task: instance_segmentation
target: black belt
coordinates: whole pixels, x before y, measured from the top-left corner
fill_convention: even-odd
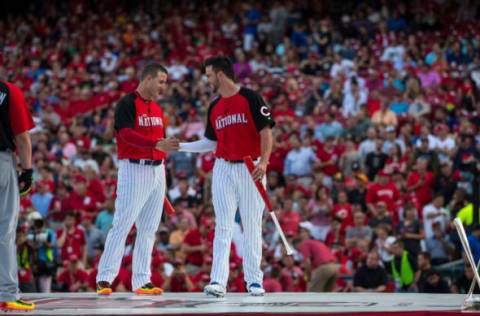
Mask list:
[[[228,160],[224,159],[225,161],[229,163],[236,164],[244,163],[244,161],[242,160]]]
[[[230,160],[222,158],[225,161],[229,163],[236,164],[244,163],[244,160]],[[255,162],[256,162],[258,158],[256,158],[252,160],[254,161]]]
[[[128,159],[130,163],[139,164],[141,165],[156,166],[160,165],[164,163],[164,160],[154,160],[136,159]]]

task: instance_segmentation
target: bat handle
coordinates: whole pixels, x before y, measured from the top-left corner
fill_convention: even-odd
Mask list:
[[[293,253],[293,252],[290,246],[287,241],[285,236],[283,232],[276,216],[273,210],[269,212],[269,213],[275,225],[283,243],[287,253],[287,255],[292,255]]]

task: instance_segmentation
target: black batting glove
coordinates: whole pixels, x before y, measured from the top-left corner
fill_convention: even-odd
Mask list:
[[[33,180],[33,169],[24,169],[20,174],[18,178],[19,186],[20,196],[23,196],[30,192],[32,186]]]

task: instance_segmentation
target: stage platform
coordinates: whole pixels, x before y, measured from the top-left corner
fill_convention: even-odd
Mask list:
[[[225,315],[279,315],[286,316],[302,314],[315,315],[323,314],[336,315],[348,315],[360,313],[364,315],[378,315],[388,312],[389,316],[407,315],[412,316],[422,316],[439,315],[450,316],[463,314],[460,309],[466,295],[420,294],[358,293],[272,293],[262,297],[255,297],[249,296],[245,293],[231,293],[220,299],[207,296],[202,293],[165,293],[161,296],[136,296],[130,293],[116,293],[108,297],[100,297],[93,293],[65,293],[35,294],[23,294],[24,298],[36,302],[37,309],[31,312],[0,312],[0,315],[128,315],[198,315],[202,314]]]

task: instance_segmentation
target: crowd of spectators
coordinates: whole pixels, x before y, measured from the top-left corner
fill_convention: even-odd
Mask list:
[[[287,239],[300,250],[287,257],[272,223],[264,216],[264,284],[267,291],[306,291],[308,276],[300,245],[312,240],[323,243],[334,256],[338,269],[333,291],[375,291],[466,292],[473,274],[469,265],[460,279],[442,279],[437,266],[462,258],[461,246],[450,221],[458,215],[466,225],[472,224],[472,168],[480,158],[480,43],[479,2],[466,0],[404,1],[137,1],[135,7],[123,1],[32,1],[28,10],[0,19],[0,76],[20,86],[38,126],[33,130],[34,190],[21,200],[21,212],[17,234],[20,285],[23,291],[95,291],[96,268],[114,214],[117,164],[113,124],[116,100],[137,87],[140,68],[152,61],[166,65],[169,72],[169,90],[158,103],[164,108],[166,133],[188,141],[203,137],[207,110],[213,96],[202,73],[201,63],[206,57],[221,53],[232,57],[239,84],[259,91],[271,107],[277,124],[274,130],[275,143],[268,171],[268,192]],[[169,292],[199,291],[209,282],[214,221],[210,189],[214,153],[197,155],[178,152],[168,156],[168,196],[176,211],[175,217],[164,216],[157,235],[152,264],[152,282]],[[241,218],[237,215],[230,262],[229,292],[245,291],[242,268],[243,243]],[[122,268],[113,285],[115,291],[131,291],[131,258],[136,228],[128,236]],[[468,230],[476,262],[480,257],[480,228],[474,225]]]

